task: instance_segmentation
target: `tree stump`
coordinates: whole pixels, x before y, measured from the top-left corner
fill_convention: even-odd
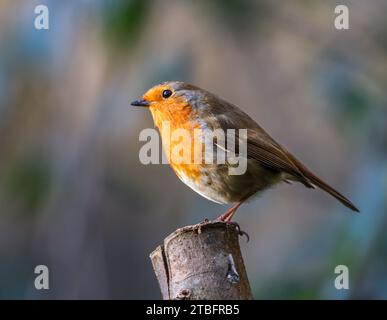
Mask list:
[[[163,299],[201,300],[220,299],[253,299],[241,253],[239,243],[239,231],[236,225],[220,222],[205,222],[200,224],[181,228],[166,237],[163,244],[157,247],[150,255],[154,270],[160,286]]]

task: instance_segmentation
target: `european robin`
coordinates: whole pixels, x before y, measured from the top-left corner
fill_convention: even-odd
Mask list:
[[[170,142],[170,136],[163,135],[163,123],[169,123],[171,130],[184,129],[192,133],[196,129],[208,130],[247,129],[246,141],[247,145],[247,170],[241,175],[230,175],[227,169],[232,165],[227,162],[221,164],[192,161],[191,163],[177,163],[170,158],[170,152],[165,152],[171,166],[179,178],[196,192],[208,199],[221,204],[234,204],[226,212],[217,218],[218,221],[229,222],[241,204],[253,196],[281,182],[297,181],[309,188],[318,187],[331,195],[353,211],[359,212],[355,205],[349,200],[314,174],[294,156],[277,142],[249,116],[236,106],[199,87],[179,81],[171,81],[157,85],[147,91],[142,98],[131,103],[134,106],[149,107],[155,124],[160,131],[164,149]]]

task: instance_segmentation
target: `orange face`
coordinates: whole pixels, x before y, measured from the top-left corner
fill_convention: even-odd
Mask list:
[[[160,84],[150,89],[143,95],[143,99],[149,103],[149,107],[153,117],[156,126],[160,129],[163,121],[169,121],[172,127],[179,128],[188,128],[193,115],[193,109],[183,95],[179,95],[170,84]]]

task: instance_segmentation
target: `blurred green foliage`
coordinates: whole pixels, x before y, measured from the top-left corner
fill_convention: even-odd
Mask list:
[[[44,159],[40,158],[27,158],[19,161],[13,162],[8,166],[4,178],[4,182],[5,192],[9,201],[16,203],[22,207],[20,211],[28,215],[32,215],[38,213],[45,201],[50,190],[50,178],[49,167]]]
[[[150,9],[151,1],[147,0],[131,0],[127,1],[117,0],[110,1],[103,7],[104,13],[102,16],[104,19],[104,27],[106,35],[106,39],[114,45],[116,46],[127,47],[133,46],[140,35],[147,20],[147,15]]]
[[[226,28],[233,34],[239,38],[247,37],[252,31],[259,31],[259,27],[262,22],[265,21],[266,17],[270,16],[270,7],[265,0],[256,1],[244,0],[216,0],[210,1],[202,0],[203,5],[210,10],[206,11],[211,14],[211,18],[214,18],[218,20],[222,27]]]

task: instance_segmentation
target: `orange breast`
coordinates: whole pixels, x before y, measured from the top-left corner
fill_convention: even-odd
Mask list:
[[[163,104],[150,107],[154,122],[159,129],[162,140],[165,153],[171,166],[180,179],[184,181],[186,179],[196,181],[200,179],[201,171],[201,165],[197,160],[195,164],[195,156],[200,157],[199,151],[204,149],[204,145],[199,139],[195,139],[195,129],[201,129],[200,123],[195,118],[195,113],[190,105],[183,101],[179,102],[174,100],[173,104]],[[180,163],[183,157],[184,161]]]

